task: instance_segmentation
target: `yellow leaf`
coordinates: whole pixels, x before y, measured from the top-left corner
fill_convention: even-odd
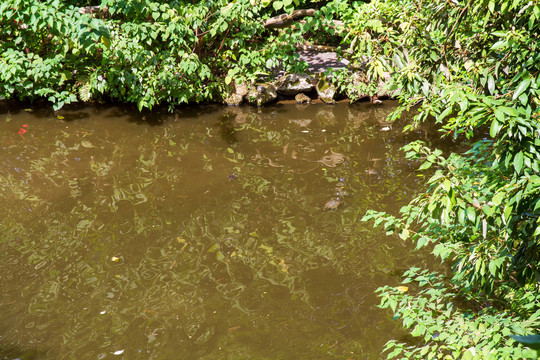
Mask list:
[[[403,293],[408,291],[408,287],[404,286],[398,286],[397,289],[398,291]]]
[[[101,36],[101,42],[108,50],[110,47],[110,40],[107,38],[103,36]]]

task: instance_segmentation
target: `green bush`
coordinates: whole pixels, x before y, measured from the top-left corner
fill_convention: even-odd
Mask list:
[[[419,170],[431,169],[433,175],[427,182],[427,191],[401,210],[401,215],[397,217],[371,211],[364,218],[405,239],[412,239],[419,247],[431,245],[434,254],[452,263],[452,275],[446,285],[439,279],[436,287],[423,290],[414,296],[397,292],[390,287],[381,288],[382,307],[391,307],[408,328],[415,324],[411,335],[424,337],[420,344],[407,346],[391,342],[387,348],[394,350],[388,355],[418,358],[517,358],[536,356],[530,352],[523,352],[509,336],[538,333],[540,263],[540,113],[540,52],[538,48],[540,31],[540,4],[527,1],[447,1],[426,2],[412,1],[375,1],[360,7],[351,19],[347,45],[355,51],[355,63],[369,70],[372,79],[387,71],[392,77],[393,85],[401,90],[401,107],[392,118],[413,107],[418,111],[411,129],[420,121],[434,121],[440,124],[442,135],[457,138],[480,138],[466,154],[444,156],[441,150],[431,150],[419,142],[406,145],[407,157],[421,163]],[[467,311],[457,311],[456,294],[472,303],[482,304]],[[472,334],[482,323],[485,330],[481,338]],[[452,304],[452,310],[439,317],[436,309],[446,310]],[[445,286],[453,286],[449,296]],[[408,279],[415,278],[415,273],[408,273]],[[500,331],[493,331],[494,323]]]

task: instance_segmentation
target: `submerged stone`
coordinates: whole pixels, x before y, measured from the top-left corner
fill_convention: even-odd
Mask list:
[[[324,206],[324,209],[329,210],[333,210],[337,208],[338,208],[341,203],[340,199],[338,198],[334,198],[336,199],[332,199],[326,202]]]

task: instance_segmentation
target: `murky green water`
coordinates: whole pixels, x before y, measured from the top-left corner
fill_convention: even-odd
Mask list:
[[[88,107],[53,113],[46,109],[0,111],[0,243],[2,258],[0,265],[0,359],[378,359],[384,342],[400,334],[399,325],[392,322],[388,313],[374,307],[379,302],[373,292],[378,286],[397,283],[403,269],[433,261],[424,254],[411,252],[411,246],[359,220],[368,208],[395,212],[415,195],[420,181],[398,149],[408,141],[425,136],[429,129],[403,136],[399,124],[392,127],[380,123],[393,108],[391,102],[379,107],[368,104],[309,105],[278,105],[261,109],[249,108],[196,107],[178,110],[175,114],[157,112],[146,116],[120,107]],[[324,209],[330,199],[339,205],[334,211]]]

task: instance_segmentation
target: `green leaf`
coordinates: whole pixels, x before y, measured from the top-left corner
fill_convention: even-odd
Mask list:
[[[467,216],[470,222],[475,222],[476,218],[476,214],[474,208],[472,207],[468,207],[467,210]]]
[[[495,90],[495,81],[493,77],[493,76],[490,75],[488,78],[487,84],[488,86],[488,90],[490,94],[494,94]]]
[[[527,90],[530,85],[531,81],[531,79],[529,78],[522,81],[515,90],[514,93],[513,98],[514,100],[518,98],[525,90]]]
[[[503,48],[505,48],[507,46],[507,42],[506,40],[502,40],[497,42],[491,47],[491,50],[497,50]]]
[[[447,192],[450,191],[451,187],[451,182],[447,179],[446,178],[442,185],[443,187]]]
[[[442,120],[451,113],[453,109],[452,106],[448,106],[438,117],[437,115],[437,122],[442,122]]]
[[[461,358],[463,360],[469,360],[474,359],[474,356],[470,350],[466,350]]]
[[[283,2],[281,1],[274,1],[272,4],[274,9],[277,11],[280,10],[283,6]]]
[[[522,336],[514,335],[510,335],[510,337],[525,346],[535,350],[540,350],[540,335],[530,335]]]
[[[491,275],[495,277],[497,272],[497,266],[495,262],[494,261],[490,261],[488,267],[491,274]]]
[[[500,205],[506,194],[503,192],[497,192],[493,197],[492,201],[494,205],[495,206],[496,206]]]
[[[495,138],[499,132],[503,125],[498,121],[497,120],[493,120],[490,127],[490,136],[493,138]]]
[[[404,229],[400,232],[399,236],[402,240],[406,240],[409,236],[409,231],[408,229]]]
[[[517,173],[520,173],[522,168],[523,168],[524,157],[523,152],[520,151],[514,158],[513,164],[514,168]]]
[[[504,122],[505,120],[504,113],[499,108],[495,108],[494,113],[495,116],[497,120],[501,121],[499,122]]]

